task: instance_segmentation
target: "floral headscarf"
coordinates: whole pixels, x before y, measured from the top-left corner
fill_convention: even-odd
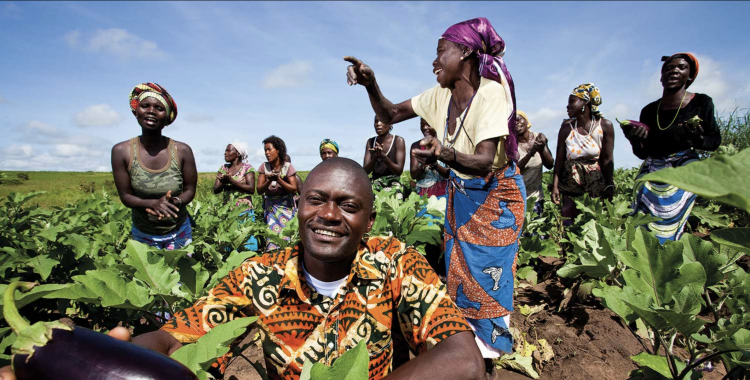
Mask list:
[[[591,110],[593,114],[600,118],[604,117],[603,116],[600,110],[599,112],[598,106],[602,104],[602,100],[600,92],[598,88],[592,83],[588,83],[577,86],[570,94],[582,99],[591,106]]]
[[[508,105],[509,117],[507,121],[509,134],[505,141],[505,153],[509,160],[516,161],[517,149],[517,139],[515,133],[515,126],[516,104],[513,80],[502,58],[505,53],[506,46],[504,41],[495,30],[489,20],[480,17],[462,22],[449,27],[441,38],[468,47],[477,54],[479,62],[479,72],[482,77],[495,81],[501,84],[505,91],[507,99],[511,99],[512,103]]]
[[[134,115],[136,114],[136,109],[141,101],[147,97],[151,97],[159,101],[165,107],[168,117],[166,124],[167,125],[171,124],[175,119],[177,115],[177,107],[175,102],[164,87],[152,82],[136,85],[131,92],[129,99],[130,108]]]

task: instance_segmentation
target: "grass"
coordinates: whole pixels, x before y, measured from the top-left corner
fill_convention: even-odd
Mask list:
[[[111,172],[36,172],[2,171],[5,177],[0,185],[0,203],[11,193],[26,193],[36,191],[45,191],[46,193],[28,202],[46,208],[61,206],[80,200],[92,193],[99,193],[105,191],[112,195],[114,200],[119,201]],[[202,196],[211,194],[216,173],[199,173],[197,195]],[[302,178],[306,178],[307,172],[299,172]],[[19,174],[28,176],[28,180],[19,178]]]

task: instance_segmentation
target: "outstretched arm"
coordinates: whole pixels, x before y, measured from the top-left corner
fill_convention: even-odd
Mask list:
[[[412,107],[410,99],[397,104],[394,104],[383,95],[376,81],[374,73],[372,69],[357,58],[351,56],[347,56],[343,59],[353,64],[347,67],[347,81],[350,86],[358,84],[362,85],[366,88],[372,107],[380,121],[387,124],[395,124],[413,118],[417,116]]]

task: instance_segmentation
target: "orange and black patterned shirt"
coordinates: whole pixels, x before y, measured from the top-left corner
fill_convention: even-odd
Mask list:
[[[394,355],[392,328],[400,331],[413,351],[421,353],[453,334],[472,330],[447,293],[446,288],[421,254],[393,238],[368,238],[359,248],[346,282],[333,299],[319,294],[306,283],[303,275],[298,247],[277,251],[248,259],[219,283],[207,296],[200,299],[191,307],[179,312],[162,328],[182,343],[192,343],[218,324],[242,317],[257,316],[268,374],[271,379],[298,379],[305,359],[330,365],[341,355],[366,339],[370,358],[369,379],[380,379],[392,371]]]

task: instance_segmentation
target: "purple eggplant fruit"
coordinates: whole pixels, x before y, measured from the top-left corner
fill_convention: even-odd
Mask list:
[[[616,121],[620,124],[621,128],[630,127],[642,127],[646,129],[648,131],[650,130],[649,126],[645,124],[638,121],[633,120],[629,120],[619,121],[616,117]]]
[[[4,294],[4,317],[18,337],[12,348],[12,368],[18,380],[189,380],[197,380],[196,375],[182,364],[161,353],[81,327],[70,327],[59,322],[40,322],[30,325],[20,315],[15,305],[15,289],[25,292],[37,285],[36,283],[14,282],[8,286]]]

